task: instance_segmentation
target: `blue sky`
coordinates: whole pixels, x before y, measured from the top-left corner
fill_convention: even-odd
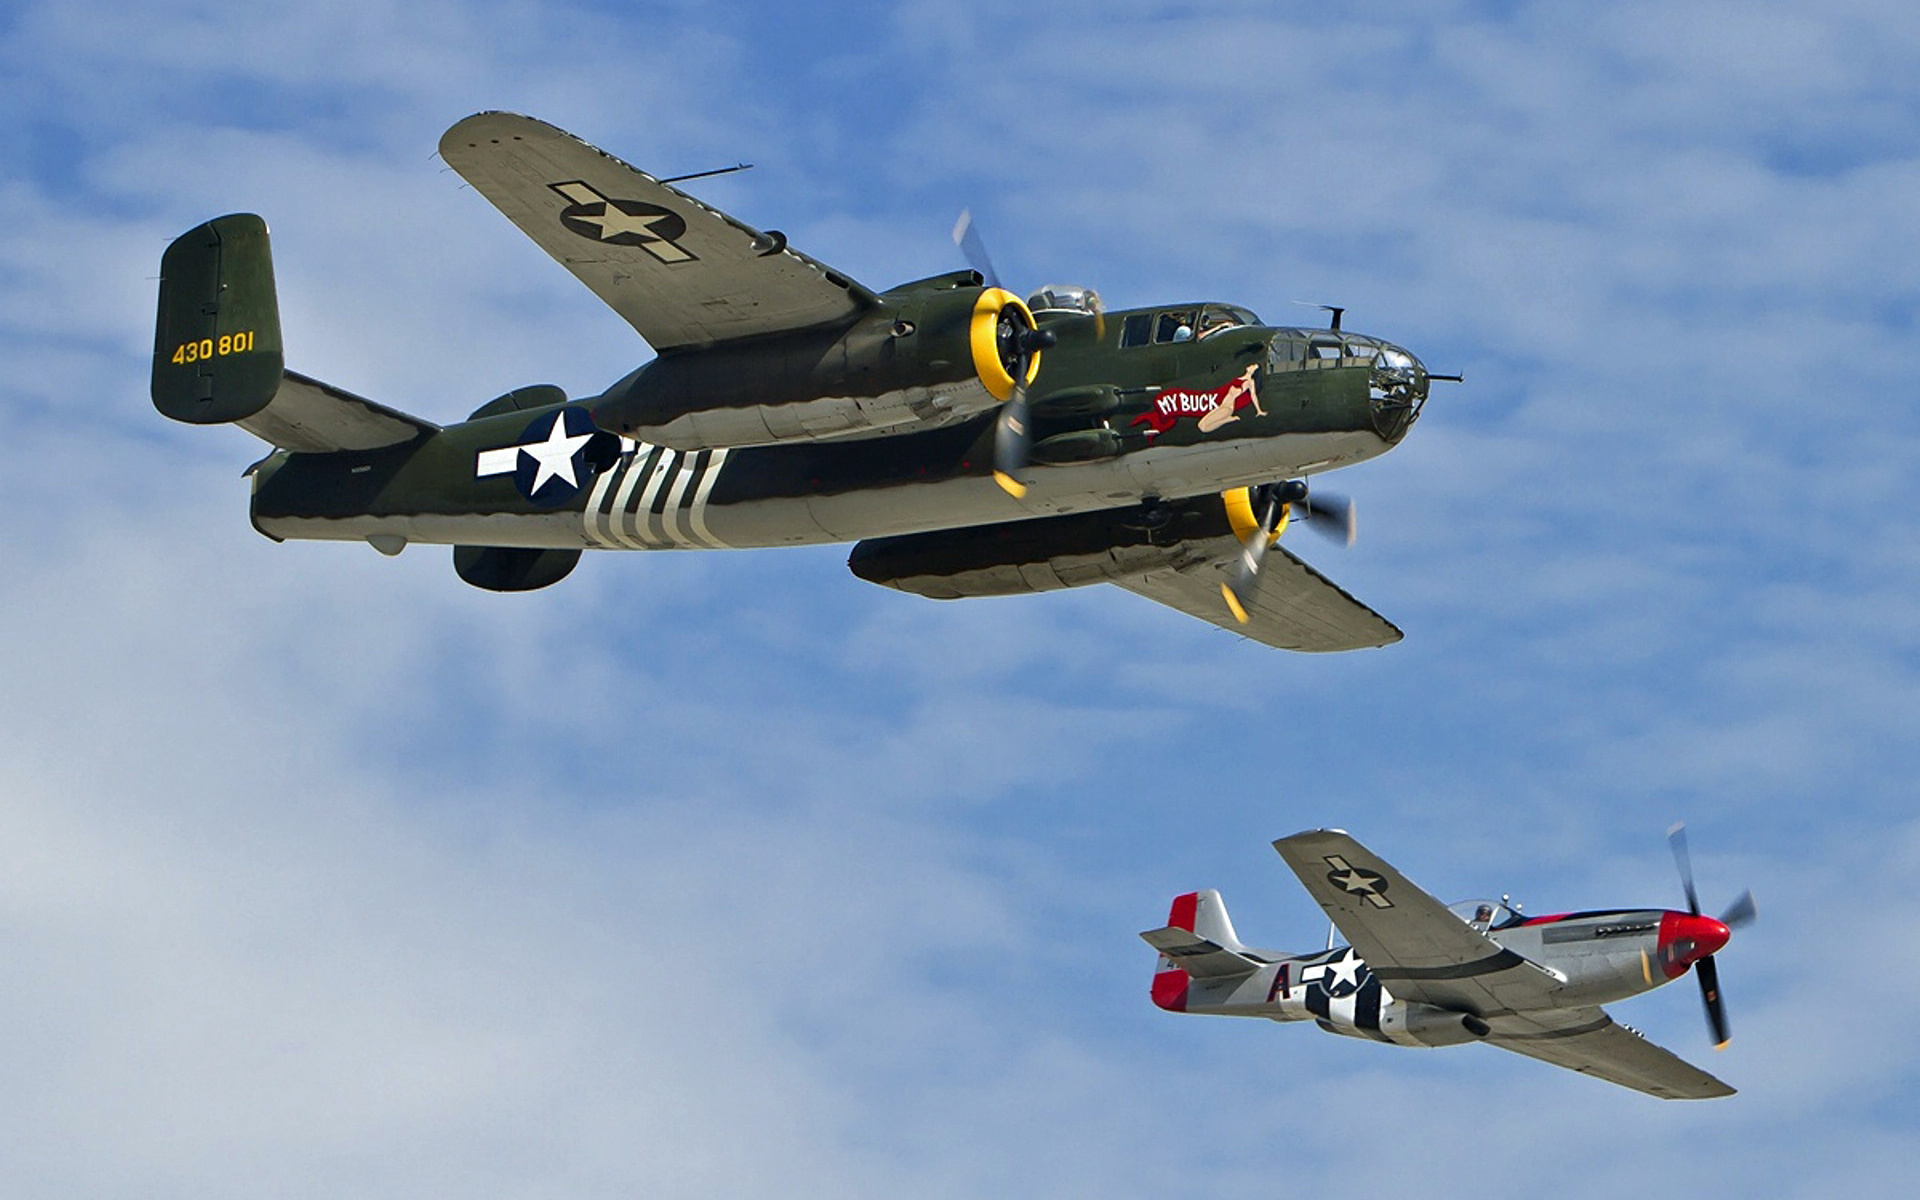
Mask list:
[[[1920,986],[1920,832],[1912,797],[1920,674],[1920,423],[1914,406],[1920,19],[1898,4],[1708,4],[1102,5],[341,3],[310,10],[113,1],[0,10],[0,460],[12,497],[0,517],[0,1164],[16,1196],[988,1196],[1151,1196],[1319,1186],[1529,1195],[1884,1193],[1919,1151],[1920,1039],[1904,1010]],[[1392,649],[1318,659],[1267,651],[1113,590],[941,605],[859,583],[841,550],[591,556],[562,587],[511,599],[466,589],[439,550],[268,543],[245,522],[246,434],[168,425],[145,397],[157,257],[171,236],[220,211],[259,210],[272,223],[291,366],[442,422],[534,381],[592,395],[647,355],[630,330],[431,156],[443,128],[483,107],[531,112],[662,175],[756,162],[696,193],[877,288],[958,265],[946,230],[971,205],[1011,283],[1090,283],[1115,307],[1205,296],[1306,323],[1320,301],[1469,382],[1440,390],[1404,446],[1329,483],[1359,499],[1359,545],[1294,547],[1408,632]],[[1153,954],[1136,938],[1181,890],[1218,886],[1249,941],[1309,950],[1325,928],[1266,843],[1308,826],[1345,826],[1443,899],[1508,891],[1535,910],[1680,901],[1661,833],[1684,816],[1709,908],[1752,886],[1763,916],[1721,956],[1736,1041],[1713,1055],[1690,981],[1614,1012],[1742,1089],[1724,1103],[1666,1105],[1487,1049],[1403,1052],[1289,1028],[1165,1016],[1146,1001]]]

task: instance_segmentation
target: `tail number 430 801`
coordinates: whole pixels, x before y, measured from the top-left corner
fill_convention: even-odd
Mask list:
[[[189,364],[208,359],[253,351],[255,341],[255,331],[249,330],[221,336],[217,339],[207,338],[181,343],[170,358],[172,363],[182,365]]]

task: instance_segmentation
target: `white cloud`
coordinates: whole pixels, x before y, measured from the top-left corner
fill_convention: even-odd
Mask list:
[[[1292,15],[1240,4],[1199,17],[1134,3],[1081,12],[872,6],[820,23],[753,5],[679,5],[636,16],[586,7],[357,5],[279,15],[213,5],[23,10],[10,19],[4,145],[22,167],[0,193],[0,465],[14,488],[0,525],[0,924],[11,983],[0,993],[9,1179],[20,1194],[680,1195],[1218,1191],[1340,1175],[1359,1186],[1610,1195],[1654,1177],[1705,1195],[1881,1190],[1910,1157],[1913,1040],[1879,1010],[1911,987],[1912,553],[1913,432],[1903,399],[1911,317],[1913,19],[1902,10],[1633,6],[1602,18],[1535,5]],[[1327,660],[1278,656],[1117,593],[940,605],[861,586],[832,551],[598,559],[550,594],[497,598],[459,586],[440,550],[268,544],[245,527],[244,436],[166,426],[144,400],[152,274],[165,239],[214,212],[254,206],[272,220],[293,365],[440,420],[535,378],[594,391],[645,353],[625,327],[428,157],[440,128],[482,106],[532,110],[650,169],[762,162],[709,194],[879,287],[951,265],[944,222],[976,203],[1009,276],[1084,279],[1122,303],[1213,293],[1291,320],[1290,298],[1327,299],[1470,382],[1439,393],[1404,448],[1339,480],[1363,505],[1361,547],[1299,550],[1409,629],[1401,647]],[[1492,1052],[1402,1053],[1259,1023],[1181,1021],[1147,1006],[1145,928],[1177,889],[1222,886],[1249,938],[1315,946],[1323,928],[1263,842],[1306,825],[1347,824],[1441,893],[1511,890],[1541,907],[1675,900],[1658,830],[1689,815],[1709,905],[1751,883],[1765,914],[1722,962],[1740,1040],[1713,1061],[1745,1094],[1723,1105],[1664,1106]],[[1685,981],[1619,1014],[1703,1062],[1699,1014]]]

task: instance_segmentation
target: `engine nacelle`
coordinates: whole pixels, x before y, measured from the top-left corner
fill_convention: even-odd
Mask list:
[[[1129,578],[1165,568],[1181,568],[1234,553],[1256,526],[1251,488],[1236,488],[1227,492],[1175,501],[1153,501],[1131,507],[868,540],[857,543],[849,560],[850,570],[864,580],[936,599],[1033,593]],[[1284,512],[1272,535],[1277,539],[1287,522]]]
[[[594,414],[601,425],[640,440],[685,449],[817,440],[941,426],[993,408],[1011,395],[1020,361],[1017,335],[1036,326],[1024,302],[1000,288],[983,287],[974,272],[960,272],[888,292],[880,305],[850,326],[780,335],[732,345],[724,350],[664,354],[612,389]],[[1025,356],[1028,382],[1038,372],[1039,352]]]
[[[1232,551],[1233,537],[1221,496],[1208,496],[1187,500],[869,540],[857,543],[849,560],[850,570],[864,580],[936,599],[1035,593],[1141,575],[1160,568],[1185,566]]]

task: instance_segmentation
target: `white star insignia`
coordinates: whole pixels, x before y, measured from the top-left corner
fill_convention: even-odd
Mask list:
[[[1360,982],[1360,973],[1365,965],[1357,956],[1350,953],[1328,964],[1324,984],[1330,994],[1338,996],[1345,995],[1357,990]]]
[[[537,471],[527,493],[536,493],[548,480],[562,477],[568,485],[577,488],[579,483],[574,467],[574,458],[581,446],[591,439],[592,432],[572,435],[567,434],[564,412],[556,415],[545,441],[520,445],[519,450],[533,457],[537,464]]]

